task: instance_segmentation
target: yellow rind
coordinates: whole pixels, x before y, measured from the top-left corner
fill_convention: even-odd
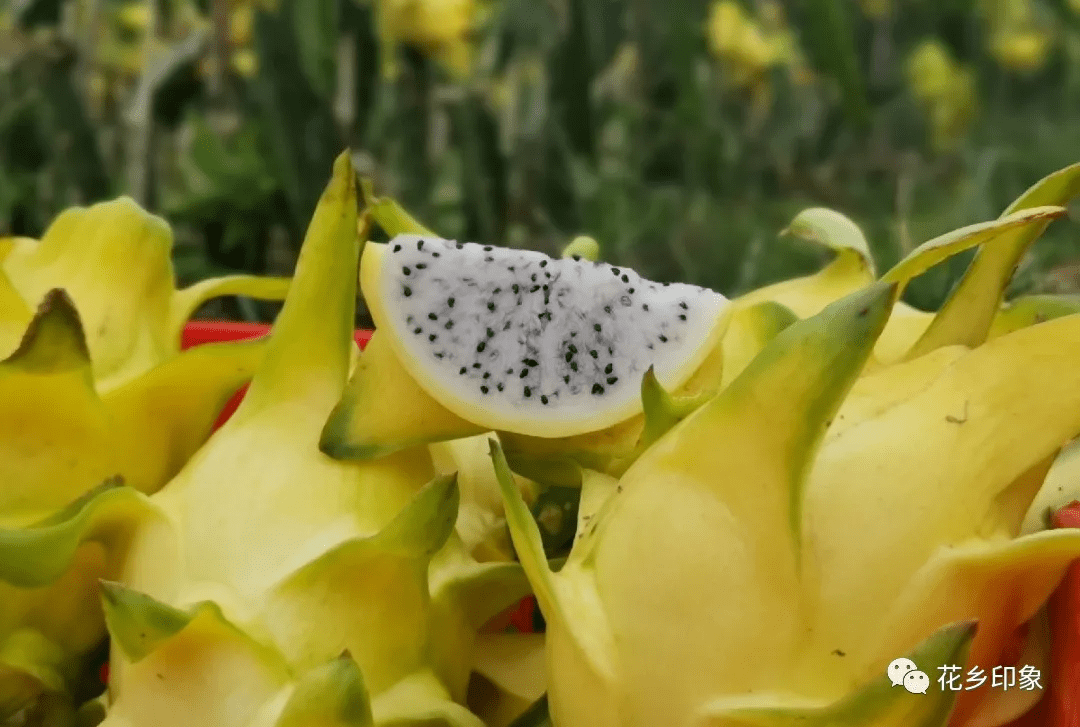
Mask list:
[[[555,422],[546,422],[535,417],[525,421],[475,407],[472,403],[437,385],[433,378],[407,355],[398,339],[391,335],[389,341],[402,368],[434,401],[461,419],[476,424],[484,430],[506,432],[548,439],[574,436],[602,430],[625,421],[641,412],[641,400],[636,398],[621,406],[598,411],[593,416]],[[386,248],[386,244],[368,243],[361,260],[360,269],[360,282],[365,301],[377,328],[387,329],[388,313],[384,307],[381,275],[382,263]],[[665,382],[672,389],[679,388],[689,380],[720,343],[730,321],[732,306],[728,305],[718,316],[710,334],[706,339]]]

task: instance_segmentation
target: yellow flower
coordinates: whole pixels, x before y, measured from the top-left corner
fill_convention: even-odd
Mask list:
[[[763,72],[779,60],[776,48],[770,44],[759,24],[747,15],[739,4],[733,0],[719,0],[711,7],[708,25],[708,35],[712,52],[720,59],[729,64],[736,75],[736,84],[749,85],[753,77]]]
[[[732,73],[734,86],[744,88],[763,88],[763,74],[773,67],[787,67],[798,82],[806,82],[811,78],[794,33],[785,21],[782,5],[772,1],[761,3],[758,19],[749,16],[736,0],[717,0],[711,7],[706,30],[711,51]]]
[[[991,44],[992,54],[1001,65],[1008,69],[1023,72],[1033,72],[1042,68],[1046,62],[1053,43],[1053,37],[1046,31],[1034,29],[1006,30],[994,34]]]
[[[893,10],[893,4],[892,0],[860,0],[860,4],[864,14],[868,17],[874,19],[879,19],[888,16]]]
[[[458,76],[468,75],[472,61],[472,48],[469,36],[478,17],[479,7],[476,0],[378,0],[380,35],[387,53],[397,43],[411,45],[438,59]],[[388,68],[393,69],[393,62],[388,60]]]
[[[1030,73],[1041,69],[1046,63],[1055,39],[1050,22],[1041,20],[1039,7],[1031,0],[984,0],[982,10],[990,30],[989,51],[1003,68],[1022,73]]]
[[[933,145],[940,150],[947,150],[956,144],[966,131],[975,112],[977,101],[974,77],[970,71],[959,66],[941,42],[935,39],[929,39],[922,42],[910,55],[906,64],[908,84],[912,94],[921,105],[929,123]]]

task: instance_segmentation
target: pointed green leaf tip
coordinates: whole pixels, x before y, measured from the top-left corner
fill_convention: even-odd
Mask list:
[[[957,344],[973,347],[983,344],[991,330],[992,323],[1017,265],[1025,253],[1042,234],[1051,220],[1047,219],[1042,224],[1030,226],[1010,232],[1003,240],[992,246],[979,249],[959,282],[907,356],[913,358],[939,347]],[[1027,210],[1044,206],[1067,205],[1080,193],[1080,164],[1073,164],[1042,179],[1030,188],[1007,208],[1002,218]]]
[[[540,530],[522,496],[515,481],[501,446],[495,438],[489,438],[489,452],[503,499],[506,516],[518,557],[545,615],[553,614],[558,606],[552,572],[548,565]]]
[[[646,447],[654,442],[683,419],[703,404],[714,392],[708,390],[697,396],[676,397],[663,388],[656,377],[651,365],[643,377],[641,391],[643,404],[644,426],[641,443],[641,447]]]
[[[369,697],[360,668],[347,651],[338,658],[315,668],[303,676],[290,696],[275,727],[369,727],[374,724]]]
[[[191,622],[194,616],[157,601],[146,595],[130,589],[118,583],[101,581],[101,589],[106,623],[111,637],[131,662],[136,663],[155,650],[158,645],[180,632]]]
[[[440,237],[427,228],[414,218],[395,201],[388,198],[375,197],[373,183],[369,178],[361,179],[361,195],[370,212],[371,217],[386,234],[391,238],[401,234],[415,234]]]
[[[40,587],[55,582],[68,569],[80,544],[88,540],[103,539],[118,544],[130,536],[139,521],[153,510],[149,500],[137,491],[123,484],[120,478],[112,478],[89,491],[52,516],[32,527],[15,529],[0,529],[0,580],[22,588]]]
[[[806,472],[832,418],[862,370],[893,308],[898,285],[881,281],[827,306],[815,316],[793,323],[778,334],[727,388],[670,433],[680,437],[679,452],[715,452],[717,432],[729,428],[759,439],[755,446],[768,446],[787,468],[789,523],[797,547],[801,538],[802,498]],[[710,456],[703,453],[694,468],[704,473],[711,464]],[[647,466],[647,452],[635,466]],[[766,532],[777,523],[768,523],[760,532]],[[768,517],[764,510],[755,516]]]
[[[562,252],[561,257],[568,258],[581,259],[596,262],[600,259],[600,246],[596,240],[587,236],[578,236],[567,245]]]
[[[19,367],[28,371],[47,373],[55,373],[89,367],[89,353],[81,320],[72,300],[63,289],[56,288],[49,291],[44,297],[35,316],[27,328],[19,346],[3,363]]]
[[[460,495],[456,474],[436,477],[421,489],[404,509],[372,539],[372,544],[382,552],[408,557],[426,558],[435,554],[446,542],[454,528],[460,501]]]
[[[310,411],[317,411],[325,404],[327,413],[339,397],[348,377],[354,325],[359,254],[356,176],[347,150],[335,159],[332,175],[317,204],[305,235],[288,295],[273,327],[265,354],[242,403],[227,426],[235,426],[254,411],[267,406],[302,400]]]
[[[798,708],[770,708],[736,707],[727,700],[717,700],[704,709],[705,718],[700,724],[704,727],[863,727],[870,725],[881,727],[945,727],[958,692],[938,688],[933,682],[940,666],[966,663],[970,646],[976,632],[976,622],[961,622],[943,628],[906,655],[927,678],[927,692],[911,693],[904,687],[893,684],[886,671],[850,695],[833,704],[822,707]]]
[[[797,215],[780,235],[790,235],[831,249],[842,255],[852,251],[861,263],[872,275],[876,275],[874,261],[867,241],[861,230],[852,220],[840,213],[826,208],[809,208]]]

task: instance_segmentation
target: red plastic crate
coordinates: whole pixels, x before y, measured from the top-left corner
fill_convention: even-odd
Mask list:
[[[270,332],[270,325],[219,321],[198,321],[188,323],[184,328],[180,348],[185,349],[202,344],[249,339],[265,335]],[[538,631],[539,612],[534,599],[530,597],[490,621],[484,630],[488,632],[512,630],[528,633]],[[214,428],[219,427],[235,412],[247,389],[245,385],[230,399],[219,416]],[[366,346],[371,337],[372,332],[368,330],[357,330],[355,334],[355,340],[362,350]]]

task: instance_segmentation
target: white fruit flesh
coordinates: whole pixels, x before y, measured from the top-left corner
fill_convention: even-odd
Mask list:
[[[628,269],[587,261],[552,259],[544,254],[403,234],[385,245],[367,244],[361,265],[361,289],[378,330],[388,336],[403,367],[433,398],[460,417],[492,429],[544,437],[561,437],[599,430],[639,413],[642,375],[652,365],[662,386],[673,389],[686,381],[722,336],[729,301],[717,292],[689,285],[653,283]]]

